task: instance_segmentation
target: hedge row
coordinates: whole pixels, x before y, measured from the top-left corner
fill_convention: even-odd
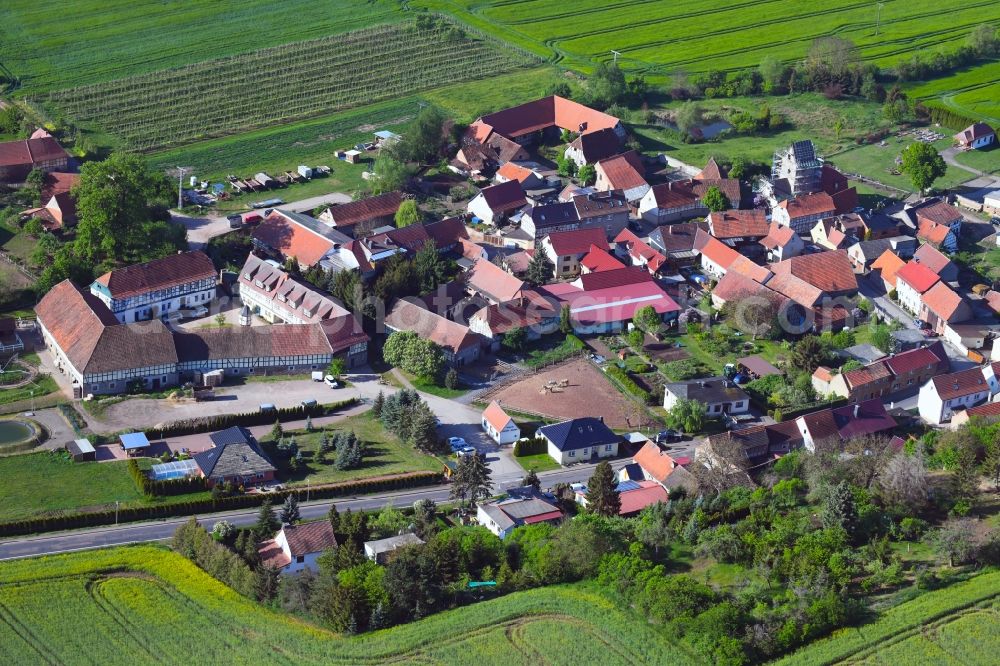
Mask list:
[[[280,504],[290,494],[300,495],[306,489],[297,488],[262,494],[250,494],[206,499],[163,505],[121,508],[117,514],[118,521],[125,522],[184,516],[257,507],[269,498],[276,504]],[[416,472],[395,476],[310,487],[309,497],[317,499],[380,492],[442,483],[442,474],[438,472]],[[113,509],[98,512],[69,514],[0,523],[0,537],[16,536],[36,533],[115,524],[116,513]]]
[[[307,407],[300,405],[267,412],[258,411],[236,414],[226,414],[210,417],[173,422],[160,429],[151,429],[150,432],[154,432],[162,438],[168,438],[216,431],[235,426],[247,427],[271,424],[277,420],[283,422],[304,419],[308,416],[314,418],[331,414],[343,408],[353,406],[358,402],[357,397],[341,401]]]
[[[513,448],[513,455],[516,457],[542,454],[547,452],[547,443],[545,439],[541,437],[533,437],[535,438],[516,441]]]
[[[954,130],[962,130],[978,121],[951,110],[935,106],[928,106],[929,112],[932,121]]]
[[[848,399],[842,397],[831,400],[817,402],[791,409],[785,410],[780,410],[781,421],[788,421],[802,415],[818,411],[822,409],[835,408],[848,404]]]
[[[612,364],[606,367],[606,374],[623,390],[627,393],[643,401],[644,404],[652,404],[653,398],[651,394],[637,384],[628,375],[623,369],[616,365]]]

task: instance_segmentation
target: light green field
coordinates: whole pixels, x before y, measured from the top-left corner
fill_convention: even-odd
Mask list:
[[[572,66],[612,59],[611,48],[621,52],[619,63],[629,70],[662,76],[679,69],[691,72],[750,67],[768,54],[790,62],[802,58],[813,39],[834,34],[855,41],[865,59],[887,65],[896,62],[909,52],[959,45],[976,25],[1000,19],[1000,6],[990,0],[951,4],[944,17],[942,4],[936,0],[892,0],[883,4],[879,34],[875,35],[876,5],[871,2],[772,0],[719,3],[712,0],[680,0],[675,2],[582,0],[568,5],[542,0],[416,0],[410,4],[450,13],[497,35]]]
[[[914,141],[908,137],[901,139],[891,136],[886,138],[887,147],[871,144],[857,147],[828,158],[828,162],[843,172],[850,174],[861,174],[877,180],[888,185],[911,192],[915,190],[908,176],[904,174],[892,174],[891,169],[899,169],[895,162],[896,157]],[[949,165],[945,175],[933,183],[934,188],[941,189],[950,188],[976,177],[972,173]],[[953,145],[952,131],[945,128],[939,131],[946,137],[932,144],[939,152]]]
[[[874,622],[855,628],[842,629],[829,638],[814,643],[775,663],[781,666],[832,664],[905,664],[909,666],[928,665],[994,665],[1000,645],[1000,573],[993,571],[937,591],[927,593],[887,611]]]
[[[985,121],[995,125],[1000,123],[1000,61],[963,70],[931,81],[911,84],[907,86],[907,93],[916,99],[924,100],[926,104],[948,109],[968,117]]]
[[[617,606],[583,587],[563,586],[524,592],[442,613],[416,623],[347,639],[253,603],[208,576],[189,561],[169,551],[148,545],[0,563],[0,643],[4,648],[3,664],[75,663],[128,664],[190,663],[194,653],[198,663],[225,664],[476,664],[480,666],[523,666],[593,663],[616,665],[697,663],[692,657],[671,645],[643,621],[622,612]],[[72,630],[85,621],[86,631]]]
[[[24,91],[34,93],[95,83],[189,64],[298,41],[313,39],[402,18],[397,3],[384,0],[339,0],[320,2],[309,0],[286,0],[280,3],[261,0],[29,0],[4,0],[0,5],[0,64],[20,79]]]

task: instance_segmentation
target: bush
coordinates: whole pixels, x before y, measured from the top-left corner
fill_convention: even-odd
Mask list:
[[[606,367],[606,374],[623,390],[630,395],[640,399],[647,404],[652,404],[653,396],[647,391],[634,382],[625,371],[616,365],[610,365]]]
[[[514,444],[513,451],[513,456],[518,457],[543,454],[547,452],[547,442],[542,436],[529,439],[520,439]]]
[[[227,414],[210,417],[174,422],[154,431],[162,438],[176,437],[226,429],[233,426],[242,426],[246,427],[264,425],[279,422],[304,419],[308,416],[315,417],[329,415],[358,403],[356,397],[341,401],[307,407],[300,405],[293,407],[277,409],[273,412],[263,412],[259,411],[237,414]]]

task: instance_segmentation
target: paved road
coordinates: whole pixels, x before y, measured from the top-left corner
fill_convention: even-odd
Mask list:
[[[0,543],[0,560],[21,558],[141,542],[168,540],[177,527],[190,518],[186,517],[142,523],[136,523],[12,539]],[[443,502],[449,500],[449,488],[444,486],[335,500],[305,501],[299,506],[303,520],[326,516],[331,505],[336,504],[339,511],[375,510],[387,505],[402,507],[421,499]],[[551,487],[558,483],[584,482],[592,475],[594,464],[577,464],[569,469],[556,470],[539,474],[543,487]],[[252,525],[256,520],[257,509],[234,511],[199,515],[199,521],[210,530],[216,521],[224,519],[238,526]],[[495,489],[498,494],[507,488],[518,485],[516,480],[495,483]],[[612,464],[617,469],[626,464],[628,460],[619,460]]]
[[[959,147],[953,146],[942,151],[941,155],[945,162],[950,166],[976,175],[977,176],[989,176],[986,173],[976,169],[960,163],[955,159],[955,155],[963,151]]]
[[[171,210],[172,221],[187,227],[187,239],[191,249],[203,249],[211,238],[227,233],[231,230],[226,216],[212,215],[201,217],[188,216]],[[279,208],[295,212],[306,212],[325,204],[336,203],[340,204],[350,202],[352,197],[342,193],[332,193],[283,204]]]

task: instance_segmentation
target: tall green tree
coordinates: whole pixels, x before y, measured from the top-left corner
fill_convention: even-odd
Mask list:
[[[429,239],[417,252],[413,260],[414,269],[420,282],[420,293],[429,293],[435,289],[448,278],[448,264],[442,259],[433,239]]]
[[[857,531],[858,523],[858,513],[852,489],[847,482],[842,481],[828,491],[824,500],[821,513],[821,520],[825,528],[842,528],[847,534],[849,538],[853,538]]]
[[[818,337],[811,335],[807,335],[800,339],[793,348],[791,356],[793,366],[802,370],[810,374],[826,360],[827,353]]]
[[[912,144],[903,150],[901,170],[909,176],[912,184],[922,192],[931,187],[934,181],[946,174],[947,165],[936,149],[932,145],[920,142]]]
[[[573,331],[573,324],[571,318],[571,312],[569,304],[564,303],[561,308],[560,313],[560,320],[559,327],[560,331],[567,335],[571,334]]]
[[[146,227],[153,217],[151,207],[165,202],[171,189],[165,176],[150,171],[141,156],[123,153],[115,153],[102,162],[86,162],[81,168],[79,184],[73,189],[77,204],[78,223],[76,244],[78,253],[86,259],[97,262],[107,258],[117,261],[127,260],[130,254],[148,242]]]
[[[590,104],[604,108],[622,102],[627,90],[625,76],[616,63],[600,62],[594,69],[593,73],[587,80],[588,86],[587,97]]]
[[[525,281],[534,286],[545,285],[553,276],[553,265],[549,260],[544,250],[540,247],[536,247],[531,260],[529,263],[525,276]]]
[[[281,524],[275,515],[270,498],[266,498],[262,504],[258,512],[258,517],[253,530],[258,540],[264,540],[270,538],[281,526]]]
[[[280,512],[280,520],[283,524],[290,525],[297,523],[300,519],[300,512],[297,500],[293,493],[286,497]]]
[[[656,334],[659,330],[663,322],[661,315],[657,313],[654,307],[646,305],[640,308],[636,311],[633,319],[633,324],[641,330],[651,334]]]
[[[372,169],[373,177],[368,181],[371,185],[374,194],[380,194],[400,190],[407,184],[410,176],[410,171],[406,164],[394,156],[388,151],[381,151],[376,158]]]
[[[701,200],[710,211],[715,212],[726,210],[730,208],[730,202],[722,191],[716,186],[710,186]]]
[[[397,228],[403,228],[419,222],[422,217],[415,201],[411,199],[407,199],[401,203],[399,208],[395,214],[394,218],[395,224]]]
[[[593,474],[590,478],[587,485],[587,505],[590,510],[599,515],[610,517],[617,516],[621,507],[620,495],[616,488],[617,484],[613,470],[607,461],[602,461],[597,465]]]
[[[474,505],[479,501],[490,496],[492,483],[490,470],[485,462],[485,457],[481,454],[476,453],[461,457],[452,478],[451,498],[460,499],[460,504],[464,506],[466,500]]]
[[[596,180],[596,170],[594,166],[589,164],[587,164],[579,168],[577,175],[578,180],[585,186],[593,185]]]
[[[666,423],[668,427],[682,432],[697,433],[703,429],[706,412],[705,404],[695,400],[680,397],[667,413]]]
[[[444,128],[447,118],[440,110],[432,106],[422,108],[414,120],[404,128],[401,139],[391,147],[390,152],[402,162],[419,162],[424,163],[436,161],[441,154],[447,140]]]

